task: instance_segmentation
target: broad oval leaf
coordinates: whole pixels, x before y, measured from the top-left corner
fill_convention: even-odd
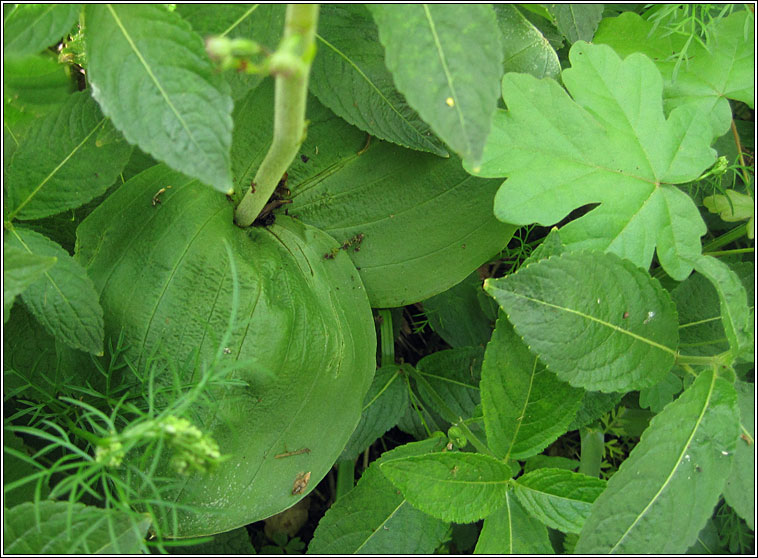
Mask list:
[[[379,36],[386,53],[386,64],[391,72],[398,90],[405,95],[408,102],[443,140],[460,156],[474,161],[475,166],[481,158],[483,147],[490,129],[490,122],[497,103],[497,84],[502,74],[502,47],[494,12],[491,5],[417,4],[371,4],[370,9],[379,29]]]
[[[567,39],[570,44],[580,40],[588,42],[592,41],[596,30],[601,19],[604,8],[602,4],[585,3],[581,4],[547,4],[546,8],[554,20],[556,26],[563,36]]]
[[[575,550],[579,554],[621,553],[626,554],[643,554],[654,548],[662,554],[678,554],[687,550],[712,514],[729,473],[738,436],[739,415],[735,391],[731,381],[709,370],[700,374],[693,384],[675,401],[654,417],[635,448],[608,482],[607,488],[596,501],[584,526]]]
[[[36,507],[34,503],[25,503],[6,510],[4,514],[4,554],[136,554],[146,552],[144,538],[151,523],[150,517],[132,514],[69,502],[41,501]]]
[[[77,4],[27,4],[19,3],[10,8],[8,13],[3,15],[3,57],[14,57],[38,53],[51,46],[64,37],[76,22],[81,6]]]
[[[628,391],[653,385],[662,379],[674,363],[678,338],[676,309],[668,293],[644,271],[612,254],[590,253],[567,253],[523,267],[516,273],[501,279],[487,279],[484,289],[496,299],[528,346],[558,377],[574,386],[593,391]]]
[[[488,554],[492,555],[509,554],[530,555],[555,554],[544,524],[528,515],[515,497],[512,489],[506,492],[504,502],[500,508],[485,518],[475,549],[473,554]]]
[[[558,55],[545,37],[519,10],[516,6],[509,4],[493,4],[495,10],[504,50],[504,71],[509,72],[521,72],[528,73],[538,78],[548,77],[553,78],[557,77],[561,70]]]
[[[513,329],[512,325],[501,315],[486,350],[482,370],[481,391],[483,412],[489,448],[499,457],[506,459],[523,459],[539,453],[559,436],[567,431],[582,402],[584,391],[572,387],[556,378],[529,350]]]
[[[66,210],[76,208],[102,194],[112,185],[128,161],[133,149],[110,124],[102,114],[96,102],[84,91],[69,96],[65,103],[57,111],[38,121],[28,131],[9,164],[6,179],[8,211],[8,219],[30,220],[50,216]]]
[[[606,481],[593,477],[563,469],[549,468],[541,468],[519,477],[514,483],[514,492],[528,513],[550,527],[564,532],[579,533],[590,512],[592,504],[606,487]]]
[[[576,42],[569,53],[572,67],[561,74],[570,95],[553,80],[538,80],[525,74],[507,74],[503,80],[503,97],[509,110],[496,112],[480,172],[481,176],[508,176],[495,198],[495,215],[502,221],[517,224],[539,223],[547,226],[558,222],[576,208],[598,202],[598,207],[561,228],[561,240],[573,250],[601,250],[613,252],[643,268],[649,268],[655,248],[662,266],[673,279],[684,280],[692,270],[691,260],[701,253],[700,238],[707,230],[694,202],[674,185],[695,180],[715,159],[715,151],[710,148],[711,130],[695,108],[678,107],[665,120],[662,105],[662,79],[653,62],[643,55],[633,55],[622,61],[609,47]],[[467,169],[475,166],[467,160]]]
[[[7,233],[6,242],[27,254],[45,258],[57,258],[56,264],[23,291],[22,298],[27,307],[48,332],[70,347],[99,355],[103,354],[103,311],[98,301],[98,295],[91,280],[83,268],[60,246],[43,235],[29,229],[15,227]]]
[[[222,192],[232,193],[230,159],[232,102],[228,86],[215,71],[205,52],[202,40],[179,15],[160,5],[138,4],[86,5],[86,44],[89,61],[87,69],[93,95],[104,112],[131,143],[137,144],[142,150],[172,167],[196,178]]]
[[[434,437],[422,441],[405,444],[385,453],[370,465],[353,489],[335,502],[321,519],[308,548],[308,554],[383,554],[392,555],[415,554],[431,554],[442,540],[448,528],[448,523],[432,517],[413,507],[383,474],[380,469],[381,464],[389,460],[430,453],[442,449],[445,443],[445,437]]]
[[[321,102],[347,121],[374,136],[403,146],[444,156],[449,154],[440,141],[429,131],[429,127],[408,104],[403,96],[395,89],[391,75],[384,64],[384,50],[379,42],[378,31],[369,11],[364,5],[353,4],[333,5],[325,4],[321,10],[318,34],[318,51],[313,63],[311,78],[309,82],[310,89]]]
[[[740,433],[734,457],[734,463],[730,474],[726,481],[723,494],[727,503],[747,524],[751,529],[755,529],[755,500],[753,496],[755,492],[755,388],[753,383],[738,381],[734,383],[737,393],[737,402],[740,413]]]
[[[3,255],[3,301],[4,323],[7,322],[16,296],[20,294],[28,287],[37,280],[57,262],[57,258],[28,252],[22,248],[14,245],[4,246]]]
[[[462,523],[473,522],[486,517],[501,506],[506,494],[512,471],[508,465],[494,458],[482,454],[455,452],[453,453],[436,453],[387,461],[381,464],[381,471],[398,487],[409,502],[415,507],[434,517],[447,521]]]
[[[272,227],[243,229],[233,225],[233,205],[221,194],[204,187],[197,181],[158,165],[135,177],[106,199],[78,228],[77,257],[85,265],[102,297],[108,337],[118,336],[122,329],[132,363],[141,368],[155,350],[173,362],[184,363],[196,353],[200,363],[215,358],[237,367],[234,375],[248,385],[213,388],[216,404],[195,407],[192,420],[215,438],[222,453],[230,456],[210,477],[199,474],[179,478],[163,459],[156,475],[167,479],[164,495],[192,508],[179,510],[178,535],[184,537],[219,532],[268,517],[291,506],[316,486],[337,459],[359,419],[375,367],[376,338],[369,304],[359,276],[344,252],[327,261],[322,256],[340,246],[319,230],[280,216]],[[294,480],[307,471],[311,473],[309,486],[293,495]],[[225,245],[232,251],[240,302],[235,308],[234,278]],[[158,189],[169,186],[159,199],[161,203],[152,203]],[[193,367],[178,370],[189,382]],[[229,330],[229,342],[219,347],[223,333]],[[171,525],[169,516],[158,519]]]

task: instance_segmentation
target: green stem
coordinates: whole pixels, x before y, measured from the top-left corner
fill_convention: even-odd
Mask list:
[[[480,454],[483,454],[496,458],[498,457],[489,449],[487,445],[478,438],[469,428],[462,419],[454,425],[458,426],[463,432],[468,441],[469,441]]]
[[[703,255],[716,257],[721,256],[754,252],[754,248],[746,248],[727,250],[707,252],[704,252]]]
[[[743,176],[743,180],[745,185],[748,190],[750,190],[750,181],[749,176],[745,162],[741,143],[734,119],[731,119],[731,129],[734,137]]]
[[[235,221],[240,227],[250,226],[261,212],[297,153],[305,137],[306,129],[305,112],[310,68],[315,52],[315,35],[319,9],[317,4],[289,4],[287,8],[283,38],[276,52],[272,54],[268,64],[275,75],[275,96],[273,141],[253,180],[254,186],[246,193],[235,212]]]
[[[682,366],[686,365],[695,366],[717,366],[725,364],[725,360],[729,353],[728,351],[717,355],[709,356],[685,355],[677,354],[675,361],[675,364]]]
[[[590,428],[580,428],[581,448],[580,463],[578,472],[589,476],[598,477],[600,476],[601,467],[604,448],[604,435],[602,430],[597,430]]]
[[[394,346],[394,336],[392,314],[389,309],[379,309],[378,312],[381,319],[380,328],[380,334],[381,366],[387,366],[395,363]]]
[[[355,460],[346,460],[338,462],[337,470],[335,501],[339,500],[343,496],[353,489],[354,485],[354,472]]]
[[[744,223],[739,226],[727,232],[704,245],[703,252],[710,252],[728,244],[745,236],[746,229],[745,229]]]

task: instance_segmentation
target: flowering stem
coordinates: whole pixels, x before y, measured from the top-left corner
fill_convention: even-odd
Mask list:
[[[283,37],[277,51],[272,54],[269,63],[270,70],[275,76],[275,102],[274,129],[272,145],[257,171],[251,188],[247,191],[235,212],[235,222],[243,228],[252,224],[268,201],[280,180],[296,155],[305,137],[306,130],[305,113],[310,67],[315,53],[315,35],[318,16],[318,4],[288,4]]]

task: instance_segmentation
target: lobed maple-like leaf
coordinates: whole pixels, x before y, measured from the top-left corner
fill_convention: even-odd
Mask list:
[[[611,251],[643,268],[649,267],[656,247],[659,261],[670,276],[681,281],[692,271],[691,259],[701,253],[700,238],[707,230],[693,201],[675,185],[695,180],[716,158],[710,146],[712,128],[694,107],[678,107],[666,118],[663,111],[661,75],[650,58],[636,53],[623,60],[609,47],[577,41],[570,51],[571,68],[563,71],[562,78],[568,92],[553,80],[538,80],[528,75],[509,73],[503,79],[503,97],[509,110],[496,112],[479,175],[509,177],[495,196],[495,216],[505,222],[520,225],[535,223],[551,226],[582,206],[599,203],[599,207],[561,228],[561,239],[570,249]]]

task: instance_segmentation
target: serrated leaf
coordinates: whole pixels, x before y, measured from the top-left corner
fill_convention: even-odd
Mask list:
[[[570,44],[580,40],[588,42],[592,41],[596,30],[601,19],[604,7],[600,4],[584,3],[586,4],[547,4],[546,7],[561,34],[567,39]]]
[[[677,67],[677,55],[684,47],[686,37],[669,33],[661,26],[656,28],[654,22],[645,20],[636,13],[626,12],[617,17],[603,19],[592,41],[609,45],[623,57],[635,52],[643,53],[652,58],[665,79],[664,104],[668,112],[676,107],[686,105],[694,107],[707,116],[713,131],[713,138],[728,132],[732,116],[727,99],[740,100],[752,107],[754,95],[754,23],[750,20],[755,16],[747,10],[738,11],[727,17],[715,19],[707,24],[705,31],[708,35],[707,49],[696,40],[692,40],[686,52],[686,58]]]
[[[144,4],[116,5],[86,5],[85,11],[87,31],[88,74],[93,94],[104,112],[131,143],[137,144],[142,150],[172,167],[196,178],[222,192],[231,193],[232,181],[230,167],[231,121],[232,103],[228,86],[216,73],[204,49],[202,40],[179,15],[168,11],[164,6]]]
[[[694,263],[695,269],[709,280],[715,288],[719,299],[722,324],[728,341],[732,357],[737,357],[744,353],[752,352],[754,344],[754,321],[748,305],[746,292],[738,276],[723,262],[710,256],[700,256]]]
[[[489,456],[472,453],[454,452],[456,453],[437,453],[390,460],[381,464],[381,470],[402,492],[406,498],[413,506],[434,517],[447,521],[462,523],[472,522],[486,517],[500,507],[507,491],[512,472],[508,465]]]
[[[545,525],[528,515],[513,494],[513,490],[508,490],[505,495],[504,503],[500,508],[485,518],[474,554],[488,554],[492,555],[511,554],[531,555],[550,554],[554,553]]]
[[[402,4],[389,5],[373,4],[370,9],[379,29],[379,36],[386,53],[386,65],[392,73],[395,84],[410,104],[431,127],[434,132],[461,156],[472,160],[476,166],[480,159],[497,101],[497,83],[502,73],[502,48],[494,12],[490,5],[472,5]]]
[[[578,468],[581,463],[575,459],[572,459],[560,456],[552,456],[541,454],[525,459],[523,471],[525,474],[538,469],[544,468],[548,468],[570,470],[574,470]]]
[[[430,152],[440,156],[449,156],[443,144],[429,131],[429,127],[408,104],[403,96],[395,89],[392,78],[384,63],[384,50],[379,42],[378,30],[366,6],[355,4],[332,5],[326,4],[321,10],[318,34],[318,51],[313,63],[310,89],[321,102],[347,121],[374,136],[409,148]]]
[[[504,50],[504,56],[503,67],[506,72],[521,72],[528,73],[538,78],[548,77],[553,78],[557,77],[561,69],[557,54],[543,34],[513,5],[507,4],[493,4],[496,15]]]
[[[4,246],[3,257],[3,301],[4,323],[7,322],[16,296],[20,294],[28,287],[39,279],[41,275],[52,267],[57,262],[56,258],[30,253],[14,245]]]
[[[66,502],[43,501],[39,503],[37,510],[32,502],[21,504],[5,511],[4,516],[4,552],[10,554],[132,554],[145,552],[144,538],[152,520],[146,516],[136,517],[132,514]],[[39,522],[36,518],[39,513]]]
[[[321,519],[308,548],[308,554],[431,554],[445,535],[447,524],[412,507],[380,470],[381,463],[391,459],[427,453],[441,449],[445,443],[445,438],[438,437],[406,444],[384,454],[369,466],[353,489],[334,503]]]
[[[730,381],[709,370],[701,373],[691,386],[674,402],[653,418],[638,444],[608,482],[607,488],[596,501],[582,531],[575,551],[581,555],[613,552],[628,554],[646,553],[651,547],[661,554],[675,554],[683,552],[692,544],[712,513],[729,473],[738,436],[739,418],[735,391]]]
[[[353,460],[388,430],[396,425],[408,406],[408,393],[401,368],[397,365],[391,365],[377,369],[371,385],[364,399],[364,406],[360,420],[341,455],[340,460]]]
[[[496,299],[528,346],[558,377],[574,386],[593,391],[628,391],[656,384],[673,365],[678,341],[676,310],[667,292],[644,271],[612,254],[588,253],[567,253],[531,264],[504,278],[485,281],[485,290]]]
[[[734,456],[734,463],[729,476],[726,481],[723,494],[727,503],[747,524],[751,529],[755,530],[755,502],[754,498],[755,490],[755,385],[747,382],[737,381],[735,385],[740,416],[740,435]]]
[[[657,413],[661,411],[664,407],[673,401],[674,397],[682,391],[682,381],[674,372],[669,372],[661,381],[647,388],[640,390],[639,401],[640,408],[649,408],[652,412]]]
[[[585,394],[580,407],[568,428],[569,431],[577,430],[595,421],[614,408],[620,401],[624,394],[615,392],[609,393],[605,393],[594,391],[587,391]]]
[[[132,148],[118,133],[107,139],[100,135],[110,127],[97,104],[85,91],[69,96],[65,103],[56,111],[33,125],[16,151],[9,165],[6,178],[9,212],[7,219],[29,220],[45,217],[78,207],[103,193],[113,183],[128,161]]]
[[[56,264],[22,293],[23,301],[38,321],[54,336],[71,347],[95,354],[101,355],[103,351],[104,328],[103,323],[103,311],[98,301],[99,297],[91,280],[81,266],[64,250],[58,245],[40,234],[29,229],[14,227],[6,237],[6,242],[26,253],[41,257],[51,257],[58,258]]]
[[[479,294],[484,294],[482,287],[482,280],[475,271],[458,284],[443,292],[428,299],[423,302],[424,313],[432,330],[439,335],[452,347],[465,347],[485,345],[492,335],[493,325],[492,321],[483,307],[489,305],[496,309],[492,299],[486,296],[484,301],[480,300]]]
[[[584,392],[558,380],[529,350],[515,332],[505,316],[501,314],[490,342],[487,346],[482,371],[481,387],[483,412],[489,448],[498,456],[504,459],[523,459],[539,453],[559,436],[566,432],[582,401]]]
[[[503,80],[503,97],[509,110],[496,112],[479,174],[483,176],[508,176],[495,197],[495,215],[504,222],[523,225],[536,222],[548,226],[565,218],[572,210],[593,202],[601,205],[561,228],[561,240],[573,250],[600,250],[613,252],[643,268],[649,268],[656,246],[658,258],[669,276],[681,281],[692,271],[690,260],[701,253],[700,238],[707,230],[692,199],[673,185],[694,180],[715,161],[715,152],[709,147],[712,132],[697,110],[680,106],[665,120],[662,105],[662,80],[653,63],[643,55],[632,55],[623,61],[606,45],[592,45],[579,41],[570,49],[571,68],[563,71],[562,78],[573,99],[555,82],[521,74],[507,74]]]
[[[592,504],[606,487],[606,482],[600,479],[562,469],[541,468],[520,477],[513,483],[515,494],[524,508],[529,514],[550,527],[566,532],[579,533],[586,519],[589,515]]]
[[[3,36],[4,58],[9,57],[37,53],[54,44],[62,38],[71,28],[75,23],[80,10],[80,4],[15,4],[4,17],[3,24]]]

